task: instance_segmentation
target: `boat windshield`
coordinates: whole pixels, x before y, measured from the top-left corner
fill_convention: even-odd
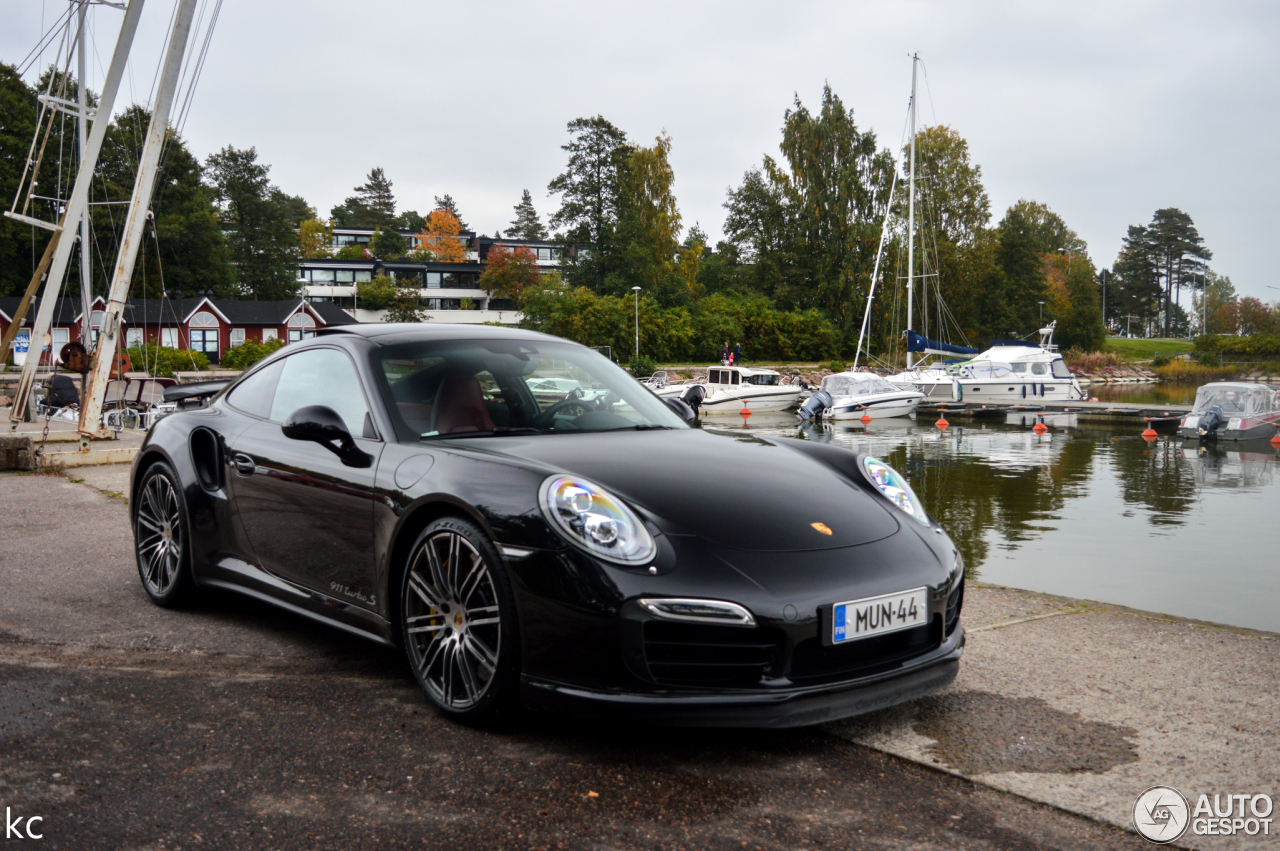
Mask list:
[[[898,388],[878,376],[871,374],[836,374],[823,378],[820,388],[833,396],[856,396],[887,392],[897,392]]]
[[[1267,386],[1242,383],[1215,383],[1201,386],[1197,392],[1193,414],[1203,414],[1215,405],[1219,405],[1224,415],[1231,416],[1251,416],[1267,413],[1280,408],[1275,390]]]
[[[744,373],[742,377],[742,382],[748,384],[764,386],[775,386],[779,384],[779,375],[775,373],[748,374]]]
[[[1073,378],[1072,374],[1062,358],[1058,358],[1052,361],[1052,372],[1054,377],[1059,378]]]
[[[371,352],[371,371],[377,380],[401,441],[410,441],[476,437],[510,434],[531,435],[689,427],[663,401],[608,359],[593,351],[573,344],[521,339],[483,339],[479,340],[424,341],[380,347]]]

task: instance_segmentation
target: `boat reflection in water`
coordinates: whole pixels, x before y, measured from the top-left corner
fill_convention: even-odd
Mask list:
[[[1149,442],[1140,436],[1141,425],[1120,428],[1077,422],[1071,415],[1045,416],[1018,413],[988,421],[958,422],[939,430],[930,418],[806,423],[798,427],[790,414],[757,414],[739,423],[720,417],[704,421],[705,426],[825,442],[879,457],[907,475],[929,512],[942,523],[961,550],[970,576],[986,582],[1253,628],[1280,631],[1280,611],[1270,602],[1280,596],[1274,537],[1256,533],[1274,526],[1274,506],[1280,503],[1280,452],[1262,440],[1214,447],[1164,436]],[[1221,571],[1223,553],[1231,553],[1233,570]],[[1039,436],[1031,428],[1043,420],[1049,431]]]

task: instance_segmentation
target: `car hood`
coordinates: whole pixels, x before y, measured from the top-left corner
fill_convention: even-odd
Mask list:
[[[786,445],[788,441],[691,429],[685,430],[554,435],[469,441],[474,447],[530,462],[549,471],[576,474],[602,486],[659,521],[659,525],[671,534],[693,534],[722,547],[759,551],[802,551],[854,546],[886,538],[899,530],[898,510],[824,463]]]

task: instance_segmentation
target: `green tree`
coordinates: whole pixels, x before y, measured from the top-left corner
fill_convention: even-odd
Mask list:
[[[342,204],[332,208],[331,215],[335,227],[344,228],[367,228],[374,229],[394,225],[396,215],[395,210],[396,204],[392,189],[392,182],[386,177],[382,167],[374,167],[368,175],[364,184],[355,187],[353,196],[349,196]]]
[[[37,113],[36,93],[18,76],[16,66],[0,63],[0,200],[7,209],[15,196],[36,127]],[[19,295],[24,291],[48,241],[49,231],[21,224],[7,218],[0,218],[0,296]],[[42,202],[36,202],[37,208],[27,214],[51,221],[56,213]],[[50,193],[36,191],[42,196]]]
[[[396,229],[401,231],[416,232],[422,230],[426,225],[426,219],[415,210],[409,210],[401,213],[397,216],[393,226]]]
[[[269,166],[259,163],[255,148],[239,150],[228,146],[207,159],[207,176],[212,185],[221,220],[229,228],[228,241],[241,295],[256,300],[280,300],[298,297],[297,266],[300,250],[291,220],[291,210],[280,201],[279,194],[268,180]]]
[[[1147,227],[1129,226],[1119,254],[1112,267],[1113,281],[1109,289],[1109,297],[1114,299],[1114,319],[1118,327],[1143,334],[1155,327],[1162,312],[1162,289],[1155,248]]]
[[[916,139],[917,177],[919,186],[917,214],[934,232],[938,240],[962,247],[971,244],[988,224],[990,217],[990,200],[981,181],[981,167],[971,162],[967,142],[956,130],[944,125],[938,125],[918,131]]]
[[[671,138],[664,134],[657,137],[652,147],[637,147],[632,149],[620,184],[617,241],[621,266],[616,277],[618,282],[607,289],[621,294],[637,284],[664,303],[670,302],[674,293],[674,258],[681,229],[681,219],[673,192],[674,174],[669,161]]]
[[[1147,249],[1163,283],[1164,299],[1163,320],[1165,337],[1172,333],[1175,303],[1180,305],[1180,292],[1188,278],[1193,279],[1202,272],[1203,262],[1212,258],[1212,252],[1207,249],[1190,216],[1177,208],[1164,208],[1156,211],[1147,230]]]
[[[533,204],[531,194],[526,188],[522,194],[521,201],[514,207],[515,217],[510,224],[507,234],[509,238],[529,240],[543,240],[547,239],[547,233]]]
[[[514,299],[518,304],[525,291],[539,285],[540,273],[536,257],[530,249],[524,246],[517,246],[510,248],[499,243],[491,246],[486,257],[486,268],[479,278],[478,285],[492,296]]]
[[[571,286],[586,286],[596,290],[603,290],[607,276],[618,264],[615,249],[621,181],[631,150],[625,134],[601,115],[591,118],[578,118],[566,125],[571,138],[562,148],[569,154],[565,170],[548,184],[549,192],[560,196],[560,207],[550,218],[551,227],[564,230],[559,235],[564,242],[585,249],[580,251],[566,251],[562,262],[567,280]]]
[[[1006,221],[1010,214],[1015,214],[1020,232],[1028,238],[1036,251],[1045,254],[1063,252],[1078,256],[1087,254],[1087,245],[1063,220],[1046,205],[1033,201],[1021,199],[1011,207],[1006,216]]]
[[[1002,298],[1007,312],[1007,325],[990,329],[995,334],[1025,337],[1039,327],[1039,302],[1048,300],[1048,283],[1043,258],[1041,234],[1035,218],[1028,216],[1027,207],[1021,202],[1009,209],[997,228],[999,241],[995,259],[1004,274],[1004,286],[1002,293],[990,295]]]
[[[381,274],[372,277],[371,281],[358,283],[356,289],[356,303],[359,308],[369,310],[384,310],[390,308],[398,296],[398,288],[395,281],[389,275]]]
[[[404,257],[408,244],[406,238],[396,230],[388,227],[378,229],[373,235],[369,245],[371,253],[376,257],[383,260],[396,260]]]
[[[395,297],[387,309],[387,313],[384,317],[384,322],[421,322],[428,321],[429,317],[426,313],[422,303],[421,290],[413,287],[397,287]]]
[[[328,258],[333,256],[333,225],[329,222],[313,219],[304,222],[300,225],[298,234],[300,249],[304,259]]]

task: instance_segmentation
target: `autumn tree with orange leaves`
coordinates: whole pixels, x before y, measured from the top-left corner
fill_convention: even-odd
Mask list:
[[[429,254],[431,259],[437,262],[466,262],[466,245],[458,238],[461,229],[459,219],[446,209],[436,209],[426,219],[426,227],[416,235],[422,252]]]
[[[492,296],[512,299],[518,302],[525,291],[540,284],[540,275],[536,257],[532,250],[524,246],[508,247],[496,242],[488,251],[485,270],[479,279],[479,286]]]

